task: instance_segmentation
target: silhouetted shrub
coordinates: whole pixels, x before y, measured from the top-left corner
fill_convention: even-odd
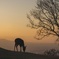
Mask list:
[[[57,55],[57,51],[54,49],[49,49],[51,50],[47,50],[43,53],[46,55],[50,55],[53,56]]]

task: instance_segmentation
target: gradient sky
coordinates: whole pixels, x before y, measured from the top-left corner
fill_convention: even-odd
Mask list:
[[[32,29],[28,27],[27,26],[27,25],[29,22],[26,16],[27,13],[29,13],[29,11],[33,9],[34,7],[35,9],[36,1],[37,0],[0,0],[0,39],[4,39],[13,40],[17,37],[21,37],[22,38],[26,41],[31,42],[36,42],[37,41],[38,43],[38,40],[34,39],[34,35],[36,34],[36,30]],[[42,41],[39,42],[44,42],[45,41],[45,42],[50,40],[42,40]]]

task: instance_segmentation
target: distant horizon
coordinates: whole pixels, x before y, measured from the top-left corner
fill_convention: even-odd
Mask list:
[[[39,54],[44,54],[42,53],[46,50],[53,49],[59,50],[59,47],[58,49],[59,45],[58,44],[52,43],[38,43],[34,42],[36,43],[32,42],[34,43],[30,42],[25,42],[25,44],[27,47],[26,52],[29,52]],[[14,41],[4,40],[0,40],[0,47],[5,49],[14,51]],[[19,46],[18,47],[19,49]]]

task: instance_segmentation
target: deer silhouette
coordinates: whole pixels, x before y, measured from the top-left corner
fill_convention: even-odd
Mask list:
[[[23,52],[25,52],[26,49],[26,46],[24,45],[24,41],[21,38],[17,38],[15,40],[14,52],[16,47],[16,50],[18,51],[18,45],[20,46],[20,52],[22,52],[22,49],[23,49]],[[21,49],[21,48],[23,48]]]

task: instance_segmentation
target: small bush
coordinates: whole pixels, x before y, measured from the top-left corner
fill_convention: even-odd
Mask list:
[[[46,55],[50,55],[53,56],[57,55],[57,51],[54,49],[49,49],[51,50],[47,50],[43,53]]]

